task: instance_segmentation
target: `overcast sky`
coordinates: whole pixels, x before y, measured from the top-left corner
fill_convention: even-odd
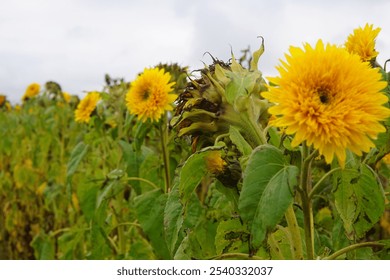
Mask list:
[[[289,1],[285,0],[202,0],[198,1],[170,0],[144,1],[118,0],[0,0],[0,93],[6,94],[9,100],[18,103],[27,86],[34,81],[43,85],[46,81],[57,81],[64,91],[84,97],[85,91],[101,90],[104,84],[104,73],[130,81],[146,67],[151,67],[161,62],[165,63],[176,62],[193,70],[202,67],[202,62],[211,63],[210,58],[202,55],[207,51],[219,59],[226,60],[230,57],[230,45],[237,57],[241,50],[250,45],[252,51],[256,50],[260,43],[259,35],[264,36],[266,50],[260,61],[260,70],[268,77],[276,74],[275,67],[291,45],[300,46],[305,42],[313,44],[319,39],[336,44],[343,44],[354,28],[370,23],[382,28],[377,39],[377,49],[380,53],[378,59],[381,64],[390,56],[390,1],[380,0],[328,0],[324,1],[306,0]]]

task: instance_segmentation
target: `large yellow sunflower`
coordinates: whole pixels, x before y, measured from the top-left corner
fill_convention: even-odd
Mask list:
[[[357,55],[349,53],[343,48],[328,44],[325,46],[320,39],[314,48],[306,43],[303,49],[295,47],[290,47],[290,54],[286,55],[286,61],[281,61],[281,65],[276,68],[281,76],[268,79],[277,86],[269,88],[268,92],[263,93],[263,96],[276,104],[268,110],[277,117],[271,124],[280,127],[284,127],[287,134],[295,135],[291,145],[297,146],[304,141],[309,145],[313,145],[325,158],[326,162],[330,164],[336,154],[341,166],[345,165],[346,148],[358,155],[368,151],[374,145],[371,139],[375,139],[378,133],[386,130],[379,122],[390,116],[390,110],[381,105],[387,102],[387,97],[380,91],[386,87],[387,83],[381,80],[381,75],[378,69],[371,68],[368,62],[362,62]]]
[[[152,69],[145,69],[143,73],[137,77],[137,79],[131,83],[131,87],[126,95],[126,103],[130,113],[137,115],[140,120],[144,122],[148,119],[154,121],[158,121],[165,112],[165,110],[173,110],[172,104],[175,100],[177,96],[169,93],[173,91],[172,86],[176,83],[170,81],[171,77],[169,73],[165,73],[163,69],[154,68]]]
[[[97,92],[91,92],[85,96],[80,102],[77,107],[75,111],[75,120],[78,122],[82,122],[89,123],[91,115],[91,114],[95,109],[97,104],[100,99],[100,94]]]
[[[40,85],[37,83],[31,83],[27,88],[24,95],[23,94],[22,100],[24,101],[33,97],[39,94],[40,90]]]
[[[345,46],[350,53],[354,53],[360,56],[363,61],[369,61],[376,58],[378,53],[375,49],[375,40],[377,36],[381,29],[379,28],[374,29],[372,24],[366,24],[364,28],[358,28],[353,31],[353,33],[348,36]]]

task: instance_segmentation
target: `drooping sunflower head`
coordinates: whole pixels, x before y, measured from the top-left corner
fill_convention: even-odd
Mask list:
[[[172,119],[170,125],[178,129],[178,137],[189,137],[192,144],[192,150],[213,145],[220,136],[228,134],[231,126],[235,126],[252,147],[257,146],[262,139],[259,140],[258,133],[268,118],[267,108],[269,103],[260,96],[260,92],[266,89],[264,80],[262,74],[257,68],[257,63],[264,49],[263,41],[260,49],[254,52],[249,70],[239,63],[246,58],[237,60],[233,54],[231,60],[227,62],[222,61],[212,56],[213,62],[211,65],[207,65],[202,69],[195,71],[200,73],[200,77],[193,76],[188,83],[186,87],[178,97],[175,115]]]
[[[348,36],[345,46],[347,48],[348,52],[356,54],[360,56],[363,61],[370,61],[376,58],[378,53],[375,49],[375,40],[381,29],[377,28],[374,29],[372,24],[370,25],[367,23],[364,28],[358,28],[353,31],[353,33]]]
[[[40,90],[40,85],[37,83],[31,83],[27,88],[22,98],[22,101],[24,101],[36,96],[37,95],[39,94]]]
[[[75,118],[76,122],[82,122],[89,123],[91,116],[92,113],[95,109],[98,102],[101,98],[99,93],[97,92],[91,92],[85,96],[79,103],[75,112]]]
[[[148,119],[154,121],[158,121],[167,109],[168,111],[173,110],[172,103],[176,100],[177,96],[172,94],[174,82],[170,82],[171,77],[170,74],[159,68],[154,68],[150,69],[145,69],[143,73],[138,76],[136,80],[132,82],[129,90],[126,95],[126,104],[130,113],[137,115],[140,120],[144,122]]]
[[[275,126],[285,128],[286,134],[295,135],[291,145],[296,146],[305,141],[309,145],[313,145],[325,159],[327,163],[331,163],[335,154],[341,166],[345,163],[347,148],[358,155],[368,151],[374,145],[371,139],[375,139],[378,133],[386,130],[379,122],[390,116],[390,110],[381,105],[387,102],[387,97],[380,91],[386,87],[387,83],[381,80],[381,75],[378,69],[371,68],[368,62],[362,62],[359,56],[349,53],[343,48],[328,44],[324,45],[320,39],[314,48],[306,43],[303,49],[295,47],[290,47],[290,54],[286,55],[286,61],[281,61],[282,65],[278,66],[279,76],[274,78],[269,78],[272,83],[278,86],[268,88],[270,90],[262,95],[275,104],[268,112],[278,117],[270,123]]]

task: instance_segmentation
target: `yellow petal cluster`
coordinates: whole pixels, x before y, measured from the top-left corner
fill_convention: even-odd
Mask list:
[[[79,103],[75,112],[75,118],[76,122],[82,122],[89,123],[91,116],[91,114],[95,109],[98,102],[101,98],[99,93],[97,92],[91,92],[85,96]]]
[[[167,110],[173,110],[172,103],[176,100],[177,96],[174,94],[169,94],[173,91],[172,87],[175,83],[170,81],[171,77],[169,73],[165,73],[163,69],[155,68],[150,69],[145,69],[143,73],[138,76],[136,80],[131,83],[131,87],[126,95],[126,104],[130,113],[137,115],[140,120],[144,122],[148,119],[154,121],[158,121],[165,112]]]
[[[222,172],[227,164],[222,158],[221,156],[221,152],[219,151],[211,151],[205,157],[206,166],[207,170],[213,174],[217,174]]]
[[[345,46],[349,52],[359,55],[363,61],[369,61],[376,58],[378,53],[375,49],[375,40],[381,29],[379,28],[373,28],[373,25],[366,24],[364,28],[358,28],[354,30],[352,34],[350,34],[346,41]]]
[[[263,93],[263,96],[275,104],[268,111],[277,118],[271,122],[272,125],[285,128],[286,135],[294,135],[291,146],[297,146],[305,141],[316,149],[324,156],[327,163],[331,163],[335,155],[338,159],[341,166],[344,166],[346,157],[346,148],[358,155],[368,151],[374,144],[371,140],[376,138],[378,133],[386,131],[380,122],[390,116],[390,110],[382,105],[389,99],[381,92],[387,85],[378,69],[370,67],[369,62],[362,62],[359,56],[350,53],[344,48],[329,44],[325,45],[320,39],[313,47],[306,43],[303,48],[290,47],[290,52],[277,68],[280,76],[268,79],[277,86],[270,87],[268,92]]]

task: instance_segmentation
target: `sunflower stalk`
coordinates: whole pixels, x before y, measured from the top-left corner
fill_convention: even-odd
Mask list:
[[[310,150],[305,141],[302,146],[301,155],[302,153],[302,160],[300,178],[299,190],[301,195],[302,203],[302,207],[304,218],[304,226],[306,247],[307,255],[307,259],[311,260],[315,258],[314,245],[314,222],[312,204],[311,198],[309,196],[312,188],[311,175],[311,164],[313,159],[317,153],[317,150],[309,154]]]
[[[167,193],[170,191],[170,169],[169,160],[168,139],[167,118],[166,113],[165,113],[162,118],[162,122],[159,126],[160,130],[160,137],[162,148],[162,152],[164,165],[164,169],[165,177],[164,175],[165,183],[164,192]]]
[[[240,130],[245,133],[246,138],[253,148],[265,144],[266,142],[261,125],[259,124],[257,120],[250,116],[245,111],[244,114],[240,114],[234,110],[232,106],[228,106],[225,111],[223,115],[220,116],[220,120],[224,121],[236,127]]]

